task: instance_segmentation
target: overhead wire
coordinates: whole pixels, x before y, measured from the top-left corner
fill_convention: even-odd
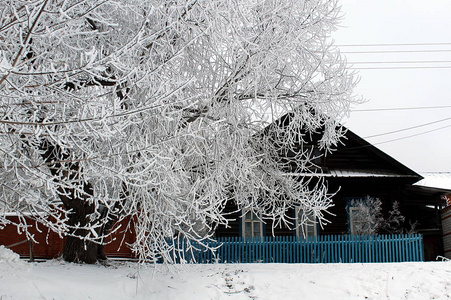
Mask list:
[[[418,47],[429,46],[451,46],[451,42],[441,42],[439,43],[384,43],[376,44],[378,43],[368,44],[337,44],[336,46],[345,49],[340,53],[347,54],[370,54],[399,53],[432,53],[451,52],[451,49],[446,49],[436,47],[427,49],[404,49],[377,49],[377,47],[399,47],[414,46]],[[418,60],[402,61],[394,60],[392,61],[362,61],[348,62],[352,65],[358,65],[362,64],[366,65],[379,64],[447,64],[451,63],[451,60],[429,60],[431,61]],[[385,66],[381,67],[367,66],[350,66],[350,69],[361,70],[386,70],[409,69],[450,69],[451,65],[432,65],[430,66]],[[375,49],[367,50],[360,50],[359,47],[375,47]],[[352,48],[356,49],[358,50],[353,50]]]
[[[398,67],[349,67],[349,69],[358,70],[380,70],[389,69],[393,70],[400,69],[447,69],[451,68],[451,66],[416,66],[404,67],[400,66]]]
[[[426,123],[418,125],[405,128],[392,131],[374,135],[363,137],[366,138],[371,138],[380,136],[387,135],[391,134],[405,131],[422,127],[438,123],[443,122],[449,120],[451,120],[451,116],[447,118],[442,119],[435,121]]]
[[[109,158],[121,155],[126,155],[143,151],[150,147],[156,145],[152,145],[143,148],[125,152],[114,153],[106,155],[101,155],[94,157],[87,158],[81,159],[70,159],[58,161],[53,161],[50,163],[44,163],[30,167],[32,168],[36,168],[51,164],[58,163],[69,163],[74,162],[93,161],[99,159],[105,158]],[[401,140],[426,134],[432,132],[451,127],[451,124],[423,132],[418,133],[407,136],[389,140],[380,142],[372,143],[369,145],[347,148],[348,150],[351,149],[363,148],[372,146]],[[446,121],[451,119],[451,117],[430,122],[406,128],[374,135],[361,138],[362,140],[364,139],[386,135],[409,130],[426,126]]]
[[[411,46],[438,46],[451,45],[451,43],[444,42],[442,43],[384,43],[376,44],[378,43],[370,44],[337,44],[336,47],[373,47],[388,47]],[[420,53],[423,52],[427,53],[432,52],[451,52],[451,49],[440,49],[434,48],[436,49],[404,49],[382,50],[346,50],[341,53],[407,53],[411,52],[415,53],[416,52]]]
[[[371,145],[378,145],[387,143],[401,140],[405,139],[422,135],[440,130],[450,127],[451,127],[451,123],[450,125],[448,125],[437,128],[427,131],[419,133],[414,134],[407,136],[394,139],[381,142],[374,143]]]
[[[431,63],[451,63],[451,61],[447,60],[445,61],[372,61],[358,62],[360,61],[354,62],[347,62],[350,64],[395,64],[408,63],[412,64]]]
[[[341,47],[364,47],[371,46],[369,47],[388,46],[422,46],[441,45],[451,45],[451,42],[441,42],[437,43],[384,43],[364,44],[336,44],[336,46]]]
[[[443,52],[451,52],[451,49],[426,49],[422,50],[384,50],[364,51],[341,51],[341,53],[346,54],[358,54],[377,53],[433,53],[438,52],[436,53]]]
[[[343,51],[340,53],[347,54],[393,53],[418,53],[451,52],[451,49],[426,49],[422,50],[386,50],[364,51]],[[424,46],[451,45],[451,43],[413,43],[411,44],[361,44],[335,45],[339,47],[370,47],[403,46]],[[365,137],[363,138],[369,138],[386,135],[418,128],[445,121],[451,119],[451,117],[440,120],[393,131],[374,135]],[[444,68],[451,68],[451,66],[420,66],[418,67],[358,67],[356,68],[352,67],[352,69],[421,69]],[[350,64],[384,64],[407,63],[451,63],[451,61],[391,61],[389,62],[350,62]],[[433,107],[421,107],[399,108],[371,109],[351,110],[356,112],[361,111],[377,111],[400,110],[427,109],[446,108],[450,108],[451,106],[435,106]],[[382,142],[373,143],[372,145],[382,144],[405,139],[421,135],[451,127],[451,125],[447,125],[438,128],[423,132]],[[66,162],[90,161],[102,158],[106,158],[124,154],[128,152],[117,153],[82,159],[63,161]],[[27,125],[38,125],[42,126],[55,125],[52,123],[31,123]],[[82,120],[74,120],[69,122],[97,121],[94,119],[84,119]],[[106,116],[109,117],[118,117],[123,115],[115,115],[113,116]],[[134,152],[145,150],[143,149],[131,151]],[[144,109],[139,109],[138,113]]]
[[[340,53],[347,54],[386,54],[391,53],[395,54],[408,53],[440,53],[451,52],[451,49],[445,49],[436,47],[427,49],[415,48],[417,49],[377,49],[377,47],[395,47],[415,46],[419,47],[426,46],[451,46],[451,42],[443,42],[439,43],[383,43],[379,44],[375,43],[371,44],[337,44],[336,46],[346,48]],[[451,61],[447,60],[392,60],[388,61],[360,61],[348,62],[352,65],[365,65],[363,66],[351,66],[350,69],[361,70],[391,70],[414,69],[451,69],[451,65],[448,65]],[[389,111],[413,110],[436,109],[451,108],[451,105],[443,105],[439,106],[417,107],[384,108],[366,109],[360,109],[350,110],[353,112]],[[372,138],[406,131],[446,121],[451,119],[451,117],[418,125],[379,134],[372,135],[363,138]],[[446,125],[441,127],[418,133],[385,141],[374,143],[371,145],[378,145],[393,142],[410,138],[451,127],[451,125]],[[370,66],[380,64],[413,64],[410,66],[403,65],[397,66]],[[358,50],[358,47],[376,47],[374,50]],[[425,64],[443,64],[441,65],[423,65]],[[355,50],[345,47],[356,47]],[[421,67],[414,64],[423,64]]]
[[[382,108],[362,109],[351,109],[351,112],[366,112],[385,111],[394,111],[411,110],[415,110],[432,109],[436,109],[451,108],[451,105],[443,105],[439,106],[435,106],[419,107],[409,107],[389,108]]]
[[[410,138],[422,135],[440,130],[451,127],[451,123],[450,125],[446,125],[441,127],[426,131],[414,134],[407,136],[397,138],[380,142],[370,143],[367,145],[358,146],[350,147],[346,147],[346,150],[351,150],[365,148],[372,147],[376,145],[386,144],[387,143],[394,142]],[[364,140],[364,138],[359,138],[362,140]]]
[[[360,139],[366,139],[383,136],[401,132],[410,130],[427,126],[439,123],[446,121],[451,120],[451,116],[446,118],[442,119],[417,125],[400,129],[382,133],[363,137]],[[405,139],[422,135],[432,132],[451,127],[451,124],[423,132],[418,133],[381,142],[372,143],[371,145],[378,145]],[[374,109],[360,110],[363,111],[376,111],[399,110],[423,109],[447,108],[451,108],[451,106],[445,106],[420,107],[395,108],[381,109]],[[367,147],[368,146],[362,146],[358,147],[353,147],[352,149],[356,148]]]

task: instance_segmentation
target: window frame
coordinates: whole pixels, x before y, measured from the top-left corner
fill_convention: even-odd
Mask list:
[[[356,230],[357,225],[361,224],[363,229],[364,224],[365,226],[365,221],[363,220],[357,220],[352,216],[354,215],[356,215],[352,213],[360,211],[360,208],[356,206],[351,206],[348,208],[349,226],[349,231],[351,235],[357,235]]]
[[[300,224],[301,222],[300,214],[306,215],[305,214],[305,210],[303,209],[299,206],[298,205],[295,209],[296,231],[296,236],[302,238],[307,238],[314,237],[318,236],[318,224],[317,217],[314,217],[314,221],[307,215],[306,219],[309,221],[302,224]],[[313,235],[309,234],[311,228],[313,228]]]
[[[262,238],[264,233],[264,223],[262,220],[261,213],[257,214],[250,209],[244,209],[242,210],[241,221],[241,236],[247,238],[253,238],[258,237]],[[251,225],[251,231],[252,235],[250,236],[246,235],[246,223],[250,223]],[[260,226],[260,233],[259,235],[255,235],[255,227],[256,225]],[[250,213],[252,218],[248,219],[247,220],[246,216]]]
[[[364,197],[353,197],[347,199],[347,203],[346,207],[348,222],[348,230],[350,235],[362,235],[357,233],[356,232],[356,226],[361,223],[361,228],[363,228],[366,226],[371,226],[371,224],[368,224],[367,220],[356,220],[356,218],[353,218],[353,212],[357,212],[360,211],[359,207],[357,206],[351,205],[352,201],[360,201],[364,202],[366,198]],[[368,208],[369,210],[368,205],[364,205]],[[371,214],[371,210],[369,213]]]

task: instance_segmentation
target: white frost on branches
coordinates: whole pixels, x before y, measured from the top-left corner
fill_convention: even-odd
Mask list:
[[[302,178],[281,174],[282,167],[275,155],[304,142],[309,133],[324,130],[319,146],[327,150],[338,142],[343,133],[338,123],[355,100],[351,92],[355,82],[354,74],[346,70],[346,62],[329,38],[340,16],[336,0],[242,0],[181,0],[175,1],[159,0],[6,0],[0,2],[0,172],[2,180],[0,188],[0,224],[6,224],[5,212],[32,213],[35,219],[62,235],[73,234],[74,227],[88,229],[84,239],[102,243],[106,234],[100,228],[112,217],[136,216],[137,240],[132,246],[140,258],[153,260],[159,257],[171,261],[172,242],[166,241],[178,236],[198,240],[210,237],[218,224],[227,224],[227,217],[222,213],[227,201],[235,201],[239,208],[251,208],[278,222],[288,222],[284,213],[297,205],[313,210],[319,217],[332,203],[323,184],[312,187]],[[67,204],[74,196],[95,207],[87,224],[68,225],[67,218],[73,211]],[[262,134],[264,129],[281,114],[292,111],[292,123],[283,128],[271,127],[270,134]],[[310,172],[308,156],[298,157],[305,162],[295,172]]]
[[[406,220],[404,216],[401,213],[399,207],[399,202],[395,201],[392,204],[391,210],[387,211],[387,215],[385,218],[382,209],[382,200],[368,196],[363,199],[354,199],[349,202],[347,208],[350,215],[350,233],[357,235],[373,235],[383,233],[394,234],[413,233],[415,232],[416,222],[414,224],[410,223],[410,229],[406,230],[404,224]]]

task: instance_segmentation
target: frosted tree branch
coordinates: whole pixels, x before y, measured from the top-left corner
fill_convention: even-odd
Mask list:
[[[173,251],[177,252],[175,238],[179,237],[201,242],[214,236],[215,227],[230,222],[223,211],[228,202],[233,201],[239,209],[250,208],[277,224],[293,224],[286,212],[297,205],[313,211],[322,223],[326,221],[324,213],[332,204],[325,184],[298,175],[314,172],[314,156],[307,149],[310,134],[321,133],[318,146],[326,152],[338,143],[343,134],[339,122],[356,100],[351,91],[356,81],[354,74],[346,69],[346,62],[329,38],[340,16],[336,0],[300,1],[296,0],[238,1],[231,0],[189,1],[128,0],[42,1],[5,0],[0,3],[0,172],[3,182],[0,188],[0,224],[7,224],[6,212],[26,213],[62,236],[77,236],[86,241],[102,244],[111,233],[104,230],[108,223],[127,217],[134,219],[137,238],[132,248],[141,259],[171,261]],[[286,124],[273,122],[288,112],[291,120]],[[288,160],[282,157],[287,153],[296,153]]]

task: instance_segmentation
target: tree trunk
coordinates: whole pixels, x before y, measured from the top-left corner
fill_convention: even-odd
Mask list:
[[[63,259],[69,262],[93,264],[97,262],[98,244],[88,241],[84,241],[81,239],[76,237],[68,236],[65,243],[63,253]]]
[[[42,156],[49,165],[50,170],[56,183],[67,181],[72,182],[74,187],[59,187],[59,198],[68,212],[68,219],[69,230],[63,252],[63,259],[69,262],[94,264],[98,260],[106,260],[107,258],[104,250],[103,239],[110,231],[117,219],[117,216],[111,215],[108,209],[102,205],[94,205],[90,198],[94,196],[94,192],[92,186],[89,182],[85,182],[80,176],[82,169],[78,162],[66,162],[71,159],[69,153],[64,153],[60,147],[45,140],[41,143]],[[98,241],[94,242],[87,240],[89,236],[91,239],[99,237]],[[93,228],[93,224],[103,224],[103,226]],[[95,213],[96,219],[92,221],[91,216]],[[79,193],[81,189],[85,193]]]
[[[106,260],[107,258],[104,249],[103,240],[99,240],[98,243],[83,239],[91,234],[91,230],[81,229],[74,229],[69,233],[72,235],[67,236],[65,246],[64,244],[63,259],[69,262],[94,264],[99,260]],[[95,211],[93,205],[89,205],[88,202],[82,199],[76,199],[71,201],[72,203],[71,207],[74,213],[69,218],[69,224],[71,227],[76,225],[83,226],[89,225],[89,221],[87,215]],[[103,226],[95,230],[98,236],[104,236],[109,233],[116,220],[116,218],[110,216],[109,221]],[[93,222],[98,222],[108,217],[108,212],[106,208],[100,208],[100,215],[99,219]],[[79,205],[73,205],[74,202]]]
[[[107,260],[104,248],[103,240],[100,240],[98,243],[83,239],[89,235],[90,231],[83,229],[76,229],[78,230],[73,230],[72,234],[77,236],[67,236],[63,251],[63,259],[69,262],[82,263],[86,263],[91,264],[95,263],[99,260]],[[114,223],[115,219],[113,218],[105,225],[96,231],[99,236],[104,236],[108,234]],[[74,213],[74,219],[78,219],[83,216],[78,213]],[[73,226],[75,224],[71,222],[71,218],[70,218],[69,225]]]
[[[67,236],[63,251],[63,259],[68,262],[81,263],[93,264],[100,260],[107,260],[107,257],[104,251],[104,245],[85,240],[84,241],[81,237]],[[75,233],[79,236],[87,236],[88,232],[85,230],[79,230]],[[104,234],[104,232],[100,232],[100,234]]]
[[[94,264],[97,260],[98,244],[88,240],[82,239],[89,236],[92,233],[86,229],[79,229],[75,227],[89,227],[90,223],[88,215],[94,212],[94,207],[85,199],[75,197],[72,191],[69,196],[59,195],[66,208],[71,210],[71,214],[69,216],[68,225],[70,225],[69,234],[66,239],[66,242],[64,246],[63,255],[64,260],[69,262]],[[89,192],[89,186],[84,190]],[[101,232],[97,232],[97,234],[102,234]],[[86,196],[82,198],[87,198]]]

